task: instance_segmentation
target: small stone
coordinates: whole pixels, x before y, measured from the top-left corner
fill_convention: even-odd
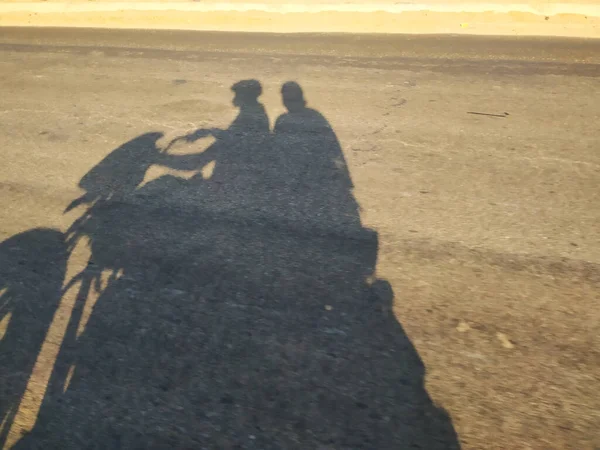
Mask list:
[[[497,332],[496,336],[499,340],[504,348],[509,349],[510,349],[514,348],[514,344],[510,341],[506,334]]]
[[[471,328],[468,324],[467,322],[461,320],[456,328],[457,331],[463,333],[469,331]]]
[[[329,311],[333,310],[333,307],[330,305],[325,305],[325,310]]]

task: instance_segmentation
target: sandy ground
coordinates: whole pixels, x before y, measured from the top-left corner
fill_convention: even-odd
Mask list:
[[[280,3],[272,0],[252,3],[240,1],[226,3],[210,2],[119,2],[115,1],[101,2],[78,1],[74,2],[28,2],[12,1],[0,3],[0,26],[32,26],[130,28],[271,32],[334,32],[434,34],[444,33],[485,35],[554,36],[596,38],[600,37],[600,9],[594,1],[509,3],[453,2],[403,3],[388,1],[375,3],[331,1],[325,2]]]
[[[0,381],[4,417],[0,437],[20,448],[99,448],[109,441],[116,447],[235,448],[397,448],[407,441],[429,448],[505,449],[597,449],[600,445],[600,354],[598,305],[600,288],[600,157],[597,140],[600,109],[592,94],[600,90],[599,46],[595,41],[456,37],[286,36],[147,31],[4,29],[0,41],[3,94],[0,127],[4,142],[0,182],[1,273],[10,275],[0,312],[6,365]],[[115,262],[126,235],[146,257],[121,264],[125,274],[111,285],[109,268],[82,307],[74,289],[48,302],[61,267],[60,238],[84,210],[63,211],[82,194],[80,179],[113,150],[145,132],[165,132],[160,144],[196,128],[227,127],[235,117],[230,85],[243,78],[258,78],[265,89],[261,98],[272,123],[284,112],[278,88],[291,79],[302,84],[309,104],[325,116],[339,139],[354,185],[353,196],[360,206],[360,233],[373,229],[378,235],[376,278],[388,282],[394,294],[392,321],[381,321],[377,312],[350,309],[360,277],[352,272],[356,255],[347,256],[327,238],[304,238],[302,216],[282,236],[280,228],[253,227],[256,201],[239,192],[239,203],[200,203],[192,197],[171,196],[148,211],[140,199],[127,203],[134,213],[124,227],[116,217],[99,215],[102,225],[89,233]],[[173,265],[187,267],[173,234],[200,252],[190,260],[204,268],[193,276],[173,272]],[[90,249],[82,244],[65,263],[65,283],[86,267]],[[22,270],[5,253],[18,234],[41,228],[21,249]],[[317,303],[320,314],[261,302],[272,290],[293,305]],[[326,214],[317,219],[335,237],[343,225]],[[137,280],[134,269],[157,280],[151,289]],[[145,175],[146,183],[166,173],[154,166]],[[27,307],[10,309],[15,290]],[[248,341],[253,358],[234,352]],[[281,284],[286,276],[268,278],[279,270],[291,275],[286,289]],[[185,216],[188,207],[211,220]],[[28,300],[41,295],[47,311]],[[331,319],[336,311],[347,315],[344,323]],[[267,225],[280,219],[267,208]],[[208,142],[178,152],[200,151]],[[151,226],[157,210],[161,226]],[[292,402],[284,408],[272,398]]]

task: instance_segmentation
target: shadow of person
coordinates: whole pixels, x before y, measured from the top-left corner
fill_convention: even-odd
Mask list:
[[[339,229],[343,227],[360,228],[359,208],[352,192],[354,186],[339,142],[332,127],[321,113],[307,106],[303,91],[298,83],[291,81],[283,84],[281,89],[282,101],[288,112],[281,115],[276,121],[274,129],[274,146],[281,161],[281,178],[285,180],[285,202],[288,206],[287,213],[292,221],[312,221],[315,226],[318,222],[322,226]]]
[[[236,201],[243,192],[249,189],[258,189],[260,182],[264,181],[260,174],[266,157],[265,153],[270,148],[268,142],[270,133],[269,120],[264,107],[258,100],[263,91],[260,82],[251,79],[237,82],[230,88],[234,93],[233,104],[240,112],[226,130],[216,129],[200,129],[182,138],[188,142],[194,142],[199,139],[211,135],[215,138],[215,142],[201,153],[178,155],[163,153],[156,163],[174,169],[199,172],[196,176],[191,178],[187,184],[192,190],[183,191],[182,193],[201,197],[208,204],[212,201],[227,204]],[[167,176],[146,187],[145,192],[161,193],[170,190],[170,187],[177,184],[172,177]],[[210,164],[214,164],[210,178],[206,181],[200,170]],[[199,185],[203,190],[196,190]],[[200,199],[194,198],[195,203]]]
[[[175,138],[153,163],[157,165],[184,171],[195,171],[196,175],[186,180],[177,176],[165,175],[144,185],[137,193],[139,198],[146,198],[146,205],[158,199],[176,210],[194,211],[204,216],[213,214],[231,214],[240,210],[240,205],[254,208],[254,213],[260,212],[268,202],[269,193],[273,191],[272,178],[276,172],[274,165],[275,160],[271,152],[269,120],[263,104],[258,100],[263,91],[259,81],[251,79],[237,82],[231,88],[234,94],[232,103],[240,112],[226,130],[216,128],[200,129],[188,135]],[[190,143],[209,136],[214,137],[215,141],[202,152],[189,154],[171,154],[167,151],[175,144],[182,141]],[[212,167],[208,176],[203,170]],[[253,196],[252,201],[247,201],[247,195]]]
[[[35,428],[16,448],[113,449],[211,448],[228,449],[396,449],[400,448],[445,449],[460,448],[449,417],[433,404],[423,386],[425,367],[394,315],[392,286],[377,277],[378,233],[362,226],[350,176],[334,131],[321,114],[296,102],[303,97],[300,85],[287,83],[282,93],[289,112],[278,119],[272,142],[264,132],[266,115],[254,104],[253,119],[236,122],[208,149],[209,155],[160,155],[160,163],[188,170],[216,160],[214,179],[202,180],[198,191],[193,181],[175,190],[167,183],[150,198],[139,187],[122,202],[110,202],[87,211],[95,224],[82,232],[91,240],[94,271],[108,268],[116,274],[102,291],[81,336],[66,339],[58,358],[51,386],[61,386],[47,393]],[[73,366],[70,382],[63,375]],[[79,328],[76,317],[69,328]]]
[[[9,238],[0,244],[0,448],[3,448],[14,420],[35,364],[47,334],[54,315],[60,303],[62,286],[66,272],[67,252],[63,234],[59,231],[51,229],[34,229]]]

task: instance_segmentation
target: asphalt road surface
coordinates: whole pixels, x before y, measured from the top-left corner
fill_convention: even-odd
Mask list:
[[[600,42],[572,40],[401,36],[288,36],[145,31],[12,29],[0,29],[0,137],[0,447],[22,449],[600,449],[600,60]]]

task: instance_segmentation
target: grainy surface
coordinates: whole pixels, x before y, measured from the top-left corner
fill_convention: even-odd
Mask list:
[[[526,1],[502,0],[471,2],[460,0],[436,0],[414,1],[379,0],[375,2],[360,0],[312,0],[298,1],[264,0],[257,1],[235,0],[226,2],[185,0],[181,1],[122,1],[108,0],[40,1],[0,0],[0,26],[101,28],[108,29],[141,29],[289,33],[307,33],[438,34],[501,36],[545,36],[591,38],[600,38],[600,8],[596,0],[532,0]]]
[[[0,38],[0,133],[3,145],[0,172],[0,440],[16,448],[73,449],[91,448],[424,449],[594,449],[600,446],[600,355],[599,346],[600,238],[599,65],[600,45],[591,41],[493,38],[245,35],[177,32],[1,29]],[[279,87],[290,79],[302,86],[309,107],[284,116]],[[231,85],[246,78],[263,84],[262,108],[242,97],[233,106]],[[161,153],[171,139],[198,129],[210,130],[194,143],[179,142]]]

